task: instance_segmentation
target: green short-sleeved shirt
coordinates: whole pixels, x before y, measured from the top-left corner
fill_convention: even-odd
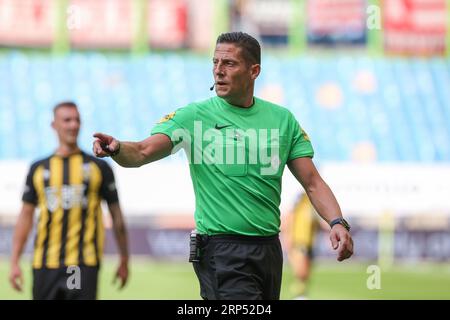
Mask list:
[[[262,236],[273,235],[279,233],[280,223],[280,210],[281,180],[284,168],[288,161],[301,157],[313,157],[314,151],[307,135],[289,110],[255,97],[253,105],[249,108],[242,108],[231,105],[218,96],[204,101],[190,104],[164,117],[152,130],[151,135],[160,133],[168,136],[172,139],[175,149],[184,148],[190,161],[190,170],[196,201],[195,219],[197,230],[205,234],[236,234]]]

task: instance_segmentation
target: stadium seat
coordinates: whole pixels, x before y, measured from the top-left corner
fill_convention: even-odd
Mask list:
[[[450,67],[450,61],[441,58],[425,59],[377,58],[342,56],[332,58],[326,57],[307,57],[297,58],[264,56],[262,72],[255,87],[258,93],[266,87],[276,85],[281,88],[283,104],[290,109],[312,138],[319,161],[349,161],[354,147],[360,143],[369,142],[375,146],[378,161],[443,162],[450,160]],[[104,130],[128,139],[145,137],[159,118],[188,103],[215,95],[209,89],[212,83],[211,64],[208,59],[191,55],[153,54],[142,57],[96,53],[75,52],[63,57],[55,57],[13,51],[0,57],[0,94],[1,100],[0,159],[20,158],[29,159],[44,151],[51,152],[51,147],[36,138],[36,132],[47,139],[54,139],[50,126],[52,105],[61,100],[73,100],[81,106],[83,124],[81,139],[90,141],[90,132]],[[325,109],[316,99],[317,90],[330,83],[340,90],[342,102],[333,109]],[[112,125],[119,119],[121,126]],[[359,77],[368,82],[362,85]],[[10,148],[17,143],[18,148]]]

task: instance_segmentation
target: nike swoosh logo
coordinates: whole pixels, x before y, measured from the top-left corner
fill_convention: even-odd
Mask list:
[[[232,126],[230,123],[230,125],[226,125],[220,126],[217,124],[215,125],[215,129],[219,130],[224,128]]]

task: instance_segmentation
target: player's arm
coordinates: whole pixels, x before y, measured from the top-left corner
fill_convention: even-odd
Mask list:
[[[173,145],[171,139],[167,136],[163,134],[155,134],[139,142],[123,142],[118,140],[111,136],[100,133],[95,133],[94,135],[95,139],[93,145],[93,152],[96,157],[106,157],[118,151],[118,154],[112,156],[113,160],[123,167],[139,167],[145,164],[159,160],[169,155],[170,155]]]
[[[288,167],[297,180],[301,183],[318,214],[328,223],[337,218],[342,218],[342,213],[339,205],[333,193],[329,187],[325,182],[320,175],[310,157],[301,157],[293,160],[288,163]],[[330,239],[334,250],[338,249],[338,260],[341,261],[350,257],[353,253],[353,241],[349,232],[341,224],[337,224],[330,230]]]
[[[120,288],[124,287],[128,279],[128,263],[129,259],[128,246],[127,233],[125,224],[122,212],[118,201],[114,203],[108,204],[108,206],[112,219],[114,233],[119,251],[120,255],[120,260],[119,267],[117,271],[115,276],[121,280]]]
[[[11,285],[15,290],[20,291],[22,290],[23,280],[22,274],[20,266],[20,258],[29,235],[33,225],[33,218],[35,209],[35,205],[30,203],[24,202],[16,224],[14,232],[13,241],[11,261],[11,267],[9,280]]]

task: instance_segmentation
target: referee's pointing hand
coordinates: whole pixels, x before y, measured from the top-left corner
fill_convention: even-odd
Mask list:
[[[117,149],[119,148],[119,141],[114,138],[111,136],[101,133],[96,133],[92,136],[96,138],[93,143],[93,152],[96,157],[101,157],[99,158],[107,157]]]

